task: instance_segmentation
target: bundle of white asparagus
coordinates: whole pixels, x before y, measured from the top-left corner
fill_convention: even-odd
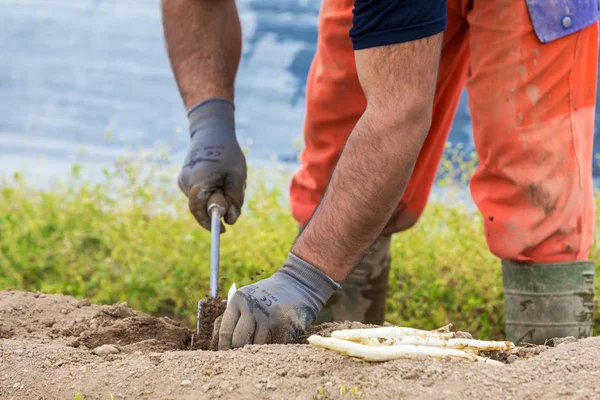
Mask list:
[[[368,361],[376,362],[393,360],[403,358],[437,358],[442,359],[447,357],[476,362],[483,362],[494,365],[505,365],[501,362],[482,357],[477,354],[481,351],[490,351],[494,350],[505,351],[513,349],[515,345],[511,342],[486,341],[471,339],[456,338],[456,332],[450,332],[449,326],[431,331],[402,327],[386,327],[367,329],[354,329],[333,331],[330,338],[317,335],[310,336],[307,340],[311,345]]]

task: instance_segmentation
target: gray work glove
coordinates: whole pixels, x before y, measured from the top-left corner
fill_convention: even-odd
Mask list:
[[[313,321],[327,300],[341,286],[317,268],[290,253],[283,267],[270,277],[254,284],[242,287],[235,292],[223,316],[219,333],[219,350],[242,347],[247,344],[288,343],[302,334]]]
[[[227,206],[224,219],[227,224],[234,224],[240,215],[244,199],[247,172],[245,158],[236,139],[234,121],[234,104],[227,99],[213,98],[194,106],[188,113],[191,139],[190,146],[178,179],[179,188],[186,194],[190,211],[201,226],[210,231],[211,219],[207,211],[207,203],[209,198],[215,191],[220,190],[224,195],[227,202]],[[226,229],[221,224],[221,232]]]

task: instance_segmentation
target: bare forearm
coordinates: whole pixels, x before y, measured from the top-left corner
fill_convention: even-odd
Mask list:
[[[429,128],[437,73],[441,35],[420,41],[396,46],[397,54],[392,46],[357,55],[357,67],[368,102],[367,109],[357,124],[349,138],[321,202],[292,249],[293,253],[315,266],[337,281],[343,281],[383,229],[397,205],[404,191]]]
[[[420,137],[424,134],[416,131],[427,127],[417,127],[411,132],[391,132],[385,129],[368,133],[373,121],[365,114],[358,123],[343,152],[322,201],[292,250],[294,254],[316,266],[338,282],[342,281],[356,264],[381,232],[397,205],[404,191],[422,145],[421,140],[406,141],[399,152],[385,139],[391,135],[415,136]]]
[[[163,25],[169,59],[182,97],[187,108],[211,97],[223,97],[233,101],[234,91],[234,82],[239,63],[241,50],[241,30],[235,0],[162,0]]]

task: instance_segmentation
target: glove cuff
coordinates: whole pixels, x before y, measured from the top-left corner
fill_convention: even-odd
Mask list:
[[[235,137],[235,124],[234,115],[235,107],[232,101],[225,98],[215,97],[203,101],[191,107],[188,112],[188,116],[190,128],[190,137],[192,138],[198,133],[214,131],[215,126],[219,126],[219,131],[223,134],[229,133]]]
[[[327,300],[336,290],[342,288],[339,284],[323,272],[317,268],[293,254],[289,253],[288,257],[283,267],[279,272],[288,276],[301,283],[304,288],[311,293],[313,297],[321,303],[319,308],[323,306]]]

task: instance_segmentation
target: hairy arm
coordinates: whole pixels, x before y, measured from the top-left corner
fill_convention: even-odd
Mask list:
[[[215,97],[220,97],[233,101],[235,76],[238,68],[241,50],[241,30],[239,18],[234,0],[162,0],[163,27],[166,41],[167,51],[180,93],[187,109],[204,100]]]
[[[241,47],[241,29],[235,0],[162,0],[163,26],[167,51],[179,90],[188,113],[190,128],[190,145],[178,178],[178,185],[187,197],[189,210],[200,225],[211,230],[211,218],[207,210],[208,203],[224,195],[226,204],[221,204],[225,211],[224,219],[227,224],[234,224],[240,215],[244,200],[246,180],[246,162],[235,133],[234,98],[234,83],[240,59]],[[220,195],[213,198],[214,193]]]
[[[382,231],[401,198],[410,177],[419,153],[429,130],[442,40],[442,33],[421,40],[360,50],[355,52],[358,75],[367,100],[367,107],[347,141],[322,200],[292,248],[292,253],[316,267],[338,282],[343,281]]]

